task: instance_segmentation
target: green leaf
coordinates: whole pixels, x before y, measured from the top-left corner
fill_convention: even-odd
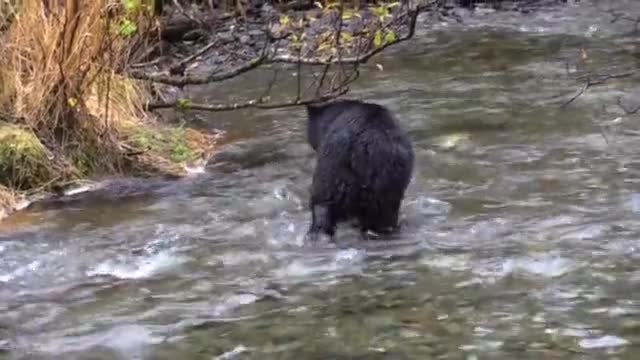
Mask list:
[[[190,108],[192,104],[192,102],[190,99],[186,98],[178,98],[176,103],[179,110],[186,110]]]
[[[373,13],[379,17],[382,16],[384,9],[385,8],[379,7],[374,7],[370,9]]]
[[[342,41],[346,43],[349,43],[353,41],[353,36],[351,33],[347,32],[342,32],[341,35]]]
[[[141,0],[122,0],[122,5],[124,8],[126,13],[130,14],[136,12],[141,9]]]
[[[379,28],[375,33],[374,38],[374,43],[375,47],[380,47],[382,44],[382,32]]]
[[[71,97],[67,99],[68,106],[69,105],[71,108],[75,108],[77,106],[78,102],[78,101],[75,97]]]
[[[285,15],[281,15],[279,21],[281,25],[285,26],[290,23],[289,17]]]
[[[351,18],[355,15],[355,12],[352,10],[345,9],[344,11],[343,9],[342,18],[343,20],[347,20]]]
[[[118,29],[119,34],[126,37],[135,34],[137,30],[137,27],[135,23],[128,19],[123,19],[120,24],[120,25]]]
[[[385,43],[393,43],[397,40],[395,32],[391,30],[390,30],[386,33],[385,38]]]

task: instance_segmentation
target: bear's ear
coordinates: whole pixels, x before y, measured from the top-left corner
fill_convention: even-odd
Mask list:
[[[321,106],[312,104],[307,104],[306,107],[307,114],[309,118],[313,118],[314,117],[320,112],[321,108]]]

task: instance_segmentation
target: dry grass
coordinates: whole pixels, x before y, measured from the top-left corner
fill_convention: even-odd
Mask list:
[[[118,74],[128,61],[133,48],[139,45],[146,37],[138,34],[150,34],[154,23],[150,13],[143,7],[125,12],[119,1],[97,0],[93,1],[73,0],[55,1],[21,0],[9,27],[0,37],[0,112],[11,115],[22,126],[31,130],[52,155],[50,165],[57,178],[61,180],[98,174],[126,172],[137,163],[146,163],[131,155],[132,149],[126,143],[128,129],[146,125],[143,107],[147,94],[143,86]],[[133,26],[137,31],[127,31],[127,26]]]
[[[117,174],[141,175],[179,173],[181,164],[200,157],[202,150],[209,150],[208,145],[197,143],[188,132],[155,122],[142,108],[149,94],[143,85],[120,75],[137,48],[144,50],[146,41],[153,40],[155,25],[151,10],[143,5],[153,1],[79,0],[44,1],[40,0],[0,0],[0,119],[9,122],[0,125],[0,213],[13,210],[18,195],[56,189],[76,179]],[[150,139],[145,149],[136,146],[146,138]],[[156,133],[164,134],[160,140],[156,140]],[[126,8],[133,4],[138,8]]]
[[[77,153],[112,152],[113,141],[100,141],[101,134],[107,134],[121,117],[130,115],[112,110],[110,116],[104,116],[112,105],[109,94],[110,72],[117,65],[118,41],[109,31],[110,18],[105,16],[107,2],[101,0],[93,2],[65,0],[64,6],[58,6],[53,1],[48,7],[44,1],[34,0],[23,0],[10,27],[3,36],[4,45],[0,58],[0,80],[4,85],[0,93],[0,108],[3,112],[12,114],[28,127],[32,129],[47,147],[59,156],[55,161],[57,169],[65,177],[77,175],[74,162]],[[97,107],[106,109],[101,113],[94,111]]]
[[[112,74],[124,64],[129,50],[127,40],[118,34],[116,20],[107,7],[110,1],[102,0],[91,1],[65,0],[63,6],[56,6],[56,2],[46,2],[38,0],[23,0],[10,27],[3,37],[4,46],[0,58],[0,78],[4,85],[0,93],[0,109],[23,120],[49,148],[58,148],[64,153],[79,149],[83,143],[112,145],[100,138],[116,129],[122,121],[136,121],[142,114],[142,99],[138,95],[144,93],[137,89],[117,91],[121,82]]]
[[[20,0],[2,0],[0,3],[0,31],[6,29],[12,21],[16,12],[16,10],[20,3]]]
[[[4,186],[0,185],[0,220],[7,215],[15,205],[15,200],[16,198],[12,190]]]

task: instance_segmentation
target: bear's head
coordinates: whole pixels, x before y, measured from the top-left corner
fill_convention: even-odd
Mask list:
[[[361,106],[363,103],[357,100],[345,100],[347,99],[330,102],[317,104],[306,104],[307,118],[307,138],[308,142],[313,149],[317,151],[326,133],[333,122],[344,112],[349,110],[354,106]]]

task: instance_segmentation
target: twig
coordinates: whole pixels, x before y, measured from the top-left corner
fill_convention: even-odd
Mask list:
[[[230,104],[226,103],[222,104],[209,104],[193,103],[189,104],[187,108],[188,110],[211,111],[215,112],[237,110],[247,108],[254,108],[267,109],[289,107],[302,105],[325,101],[346,94],[348,91],[348,87],[344,87],[336,92],[328,92],[318,97],[314,97],[305,99],[295,99],[286,101],[270,103],[268,98],[259,98]],[[166,103],[152,103],[147,105],[147,110],[154,110],[166,108],[175,108],[179,107],[178,102],[168,102]]]
[[[630,77],[636,74],[636,71],[628,71],[624,72],[615,74],[588,74],[577,77],[577,80],[585,80],[592,85],[598,85],[603,83],[611,79],[618,79],[623,78]]]
[[[267,88],[266,88],[264,93],[263,94],[260,98],[266,98],[270,94],[273,87],[277,81],[278,77],[278,70],[280,69],[276,69],[274,72],[272,80],[268,83]]]
[[[415,32],[417,18],[423,7],[418,7],[406,15],[410,15],[409,32],[402,37],[398,37],[395,41],[387,42],[378,47],[372,49],[359,56],[349,57],[345,57],[337,59],[332,56],[327,58],[317,57],[301,57],[289,55],[279,55],[271,57],[268,56],[268,51],[269,38],[265,43],[265,47],[262,55],[248,61],[232,69],[222,72],[215,72],[202,76],[190,75],[176,76],[163,72],[147,73],[143,71],[133,70],[129,72],[129,76],[141,80],[146,80],[181,87],[187,85],[201,85],[226,80],[256,68],[262,65],[272,63],[290,63],[298,65],[327,65],[339,63],[340,64],[361,64],[367,62],[370,58],[386,49],[387,48],[412,38]]]
[[[170,67],[169,71],[172,75],[177,73],[182,74],[184,71],[187,65],[208,51],[219,43],[219,39],[215,39],[197,51],[193,54],[183,59],[176,64]]]
[[[603,84],[612,79],[618,79],[630,77],[636,74],[635,70],[623,73],[613,74],[595,75],[591,74],[579,77],[578,79],[586,79],[581,89],[571,98],[567,101],[562,104],[561,107],[565,107],[575,101],[579,97],[585,93],[590,87]],[[594,75],[597,78],[593,78]]]
[[[25,118],[21,117],[15,116],[7,113],[1,112],[0,113],[0,120],[11,123],[18,123],[25,120],[23,119]]]
[[[348,79],[321,95],[317,95],[313,97],[305,99],[297,98],[291,100],[279,102],[270,102],[270,98],[265,96],[258,98],[236,103],[210,104],[190,103],[187,105],[181,105],[179,101],[166,102],[162,103],[157,102],[147,104],[145,108],[149,111],[166,108],[174,108],[188,110],[213,111],[228,111],[246,108],[258,108],[265,109],[287,107],[326,101],[346,94],[349,90],[348,85],[357,80],[360,72],[355,72],[352,77]]]
[[[175,7],[186,17],[190,20],[198,24],[199,26],[204,28],[205,26],[205,24],[200,20],[195,18],[191,15],[186,12],[186,11],[177,0],[174,0],[172,1]]]
[[[331,63],[327,63],[324,67],[319,83],[318,87],[316,89],[316,95],[319,94],[324,84],[324,81],[328,72],[330,67],[331,67]]]
[[[338,26],[335,37],[335,47],[337,54],[337,62],[342,65],[342,52],[340,47],[341,41],[342,32],[344,24],[343,18],[344,12],[344,0],[340,0],[339,10],[338,15]],[[340,66],[339,70],[339,74],[344,75],[344,67]]]
[[[192,75],[182,76],[172,76],[165,73],[153,73],[149,74],[141,71],[133,71],[128,74],[132,77],[141,80],[146,80],[181,87],[187,85],[201,85],[226,80],[234,77],[258,67],[267,62],[267,56],[262,55],[232,69],[222,72],[209,74],[205,76],[196,76]]]
[[[157,64],[163,59],[160,57],[156,58],[156,59],[146,62],[137,63],[129,65],[129,68],[134,69],[139,68],[143,68],[152,66]]]
[[[159,62],[162,58],[161,56],[149,61],[143,61],[146,59],[155,51],[159,48],[159,45],[156,43],[149,46],[143,53],[136,57],[138,62],[133,64],[129,65],[129,68],[139,68],[154,65]],[[131,52],[135,54],[135,50],[132,49]]]
[[[634,28],[633,32],[637,32],[640,28],[640,16],[636,17],[633,17],[627,16],[623,13],[618,12],[614,9],[611,8],[605,11],[605,12],[609,13],[612,17],[611,21],[609,22],[612,23],[612,24],[621,20],[633,23],[634,27]]]
[[[585,82],[583,85],[583,87],[571,98],[567,101],[562,104],[561,107],[565,107],[572,103],[573,102],[579,97],[590,87],[590,83],[589,82]]]

